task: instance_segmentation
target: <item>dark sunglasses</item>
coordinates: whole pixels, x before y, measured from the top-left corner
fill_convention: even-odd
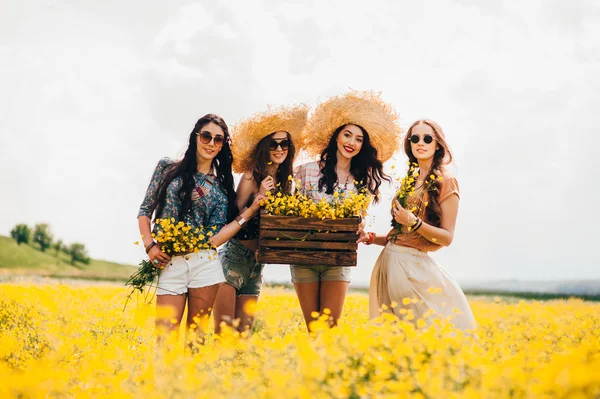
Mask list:
[[[428,134],[426,134],[423,136],[423,140],[425,144],[430,144],[433,142],[434,138],[434,137]],[[411,135],[410,139],[411,143],[415,144],[419,143],[420,139],[420,136],[418,135]]]
[[[224,142],[224,136],[216,135],[218,136],[212,136],[210,133],[206,132],[200,132],[202,133],[197,133],[195,134],[199,136],[201,142],[204,144],[208,144],[212,141],[214,140],[214,144],[218,146],[223,144]]]
[[[290,143],[289,139],[278,140],[272,139],[271,140],[269,144],[269,150],[271,151],[275,151],[279,146],[284,151],[289,149],[290,145]]]

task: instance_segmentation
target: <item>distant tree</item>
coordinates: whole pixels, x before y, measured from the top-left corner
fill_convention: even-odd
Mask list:
[[[69,247],[69,254],[71,257],[71,263],[73,266],[76,262],[80,262],[84,264],[89,264],[90,260],[87,250],[84,244],[80,243],[72,243]]]
[[[39,244],[42,252],[43,252],[52,245],[53,237],[52,233],[51,233],[49,225],[45,223],[35,224],[33,235],[33,241]]]
[[[52,248],[56,251],[56,256],[57,258],[61,250],[63,250],[64,246],[64,243],[62,239],[58,239],[52,244]]]
[[[12,238],[16,240],[19,245],[22,243],[29,243],[31,236],[31,229],[25,224],[18,224],[11,230],[10,234]]]

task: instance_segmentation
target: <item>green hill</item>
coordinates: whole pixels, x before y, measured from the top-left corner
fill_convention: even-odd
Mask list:
[[[135,266],[119,264],[112,262],[91,259],[87,265],[76,262],[74,266],[70,264],[70,257],[62,252],[57,255],[55,249],[49,249],[44,252],[39,251],[35,246],[24,244],[19,245],[11,237],[0,236],[0,277],[14,275],[40,275],[45,276],[124,281],[136,270]]]

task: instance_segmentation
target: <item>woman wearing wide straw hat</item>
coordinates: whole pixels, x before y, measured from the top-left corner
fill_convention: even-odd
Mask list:
[[[403,146],[410,162],[409,171],[414,178],[414,194],[408,196],[404,209],[396,198],[392,205],[392,214],[396,227],[386,235],[375,238],[374,243],[385,246],[379,257],[372,273],[369,294],[370,318],[376,318],[382,309],[417,323],[419,319],[450,316],[455,326],[462,329],[475,328],[475,321],[466,297],[454,279],[427,254],[452,244],[459,203],[459,188],[457,180],[445,167],[452,162],[452,156],[441,127],[432,120],[417,120],[407,131]]]
[[[379,188],[384,179],[390,183],[390,178],[383,173],[382,163],[388,160],[399,147],[400,129],[398,123],[398,116],[390,105],[382,101],[377,94],[370,92],[359,92],[353,91],[344,95],[333,97],[318,106],[309,120],[304,138],[303,147],[311,156],[319,156],[319,160],[299,166],[294,177],[300,180],[299,190],[317,201],[323,198],[332,198],[336,192],[342,194],[347,191],[356,191],[364,189],[378,201],[379,197]],[[350,279],[350,267],[309,266],[291,265],[292,281],[295,287],[306,323],[309,328],[315,312],[322,314],[326,308],[330,311],[330,324],[335,326],[340,317]]]
[[[291,191],[291,182],[288,178],[292,173],[292,167],[296,151],[295,144],[299,140],[307,121],[308,106],[302,105],[291,107],[283,107],[257,114],[235,126],[232,133],[233,143],[232,149],[234,157],[233,170],[243,175],[237,188],[237,204],[240,209],[251,204],[258,193],[263,195],[270,190],[281,190],[284,194]],[[263,265],[257,262],[255,252],[258,248],[259,226],[259,214],[247,222],[246,227],[230,240],[219,254],[226,280],[219,290],[214,308],[215,330],[219,333],[221,321],[231,324],[235,321],[237,328],[240,332],[251,330],[254,321],[253,312],[245,310],[257,301],[261,290]]]

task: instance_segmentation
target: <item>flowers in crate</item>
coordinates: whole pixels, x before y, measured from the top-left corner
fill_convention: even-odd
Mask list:
[[[408,167],[407,174],[400,181],[400,186],[396,193],[395,198],[403,208],[408,210],[417,216],[427,207],[428,203],[422,196],[415,196],[416,184],[418,178],[420,174],[420,170],[417,163],[408,161]],[[433,181],[437,180],[441,181],[443,177],[432,174],[426,178],[423,184],[423,192],[426,192],[437,189],[433,186]],[[410,227],[404,227],[392,218],[391,224],[395,231],[391,234],[394,240],[400,233],[410,233],[411,229]]]
[[[333,219],[340,218],[344,218],[364,215],[370,203],[371,197],[366,193],[366,189],[361,189],[359,193],[346,191],[335,191],[332,199],[323,198],[318,201],[313,200],[310,196],[303,194],[300,190],[296,190],[293,194],[286,194],[278,190],[266,193],[267,199],[262,201],[261,204],[267,214],[279,216],[316,217],[323,219],[329,218]],[[296,185],[301,185],[299,179]]]
[[[216,226],[196,228],[181,221],[176,221],[174,218],[156,219],[155,224],[155,232],[151,235],[160,247],[161,250],[171,257],[187,253],[198,252],[202,250],[214,249],[208,241],[216,233]],[[146,286],[153,286],[153,284],[158,278],[164,266],[160,266],[154,265],[149,259],[145,259],[140,262],[138,270],[129,278],[125,285],[131,287],[130,297],[136,291],[143,292]]]

